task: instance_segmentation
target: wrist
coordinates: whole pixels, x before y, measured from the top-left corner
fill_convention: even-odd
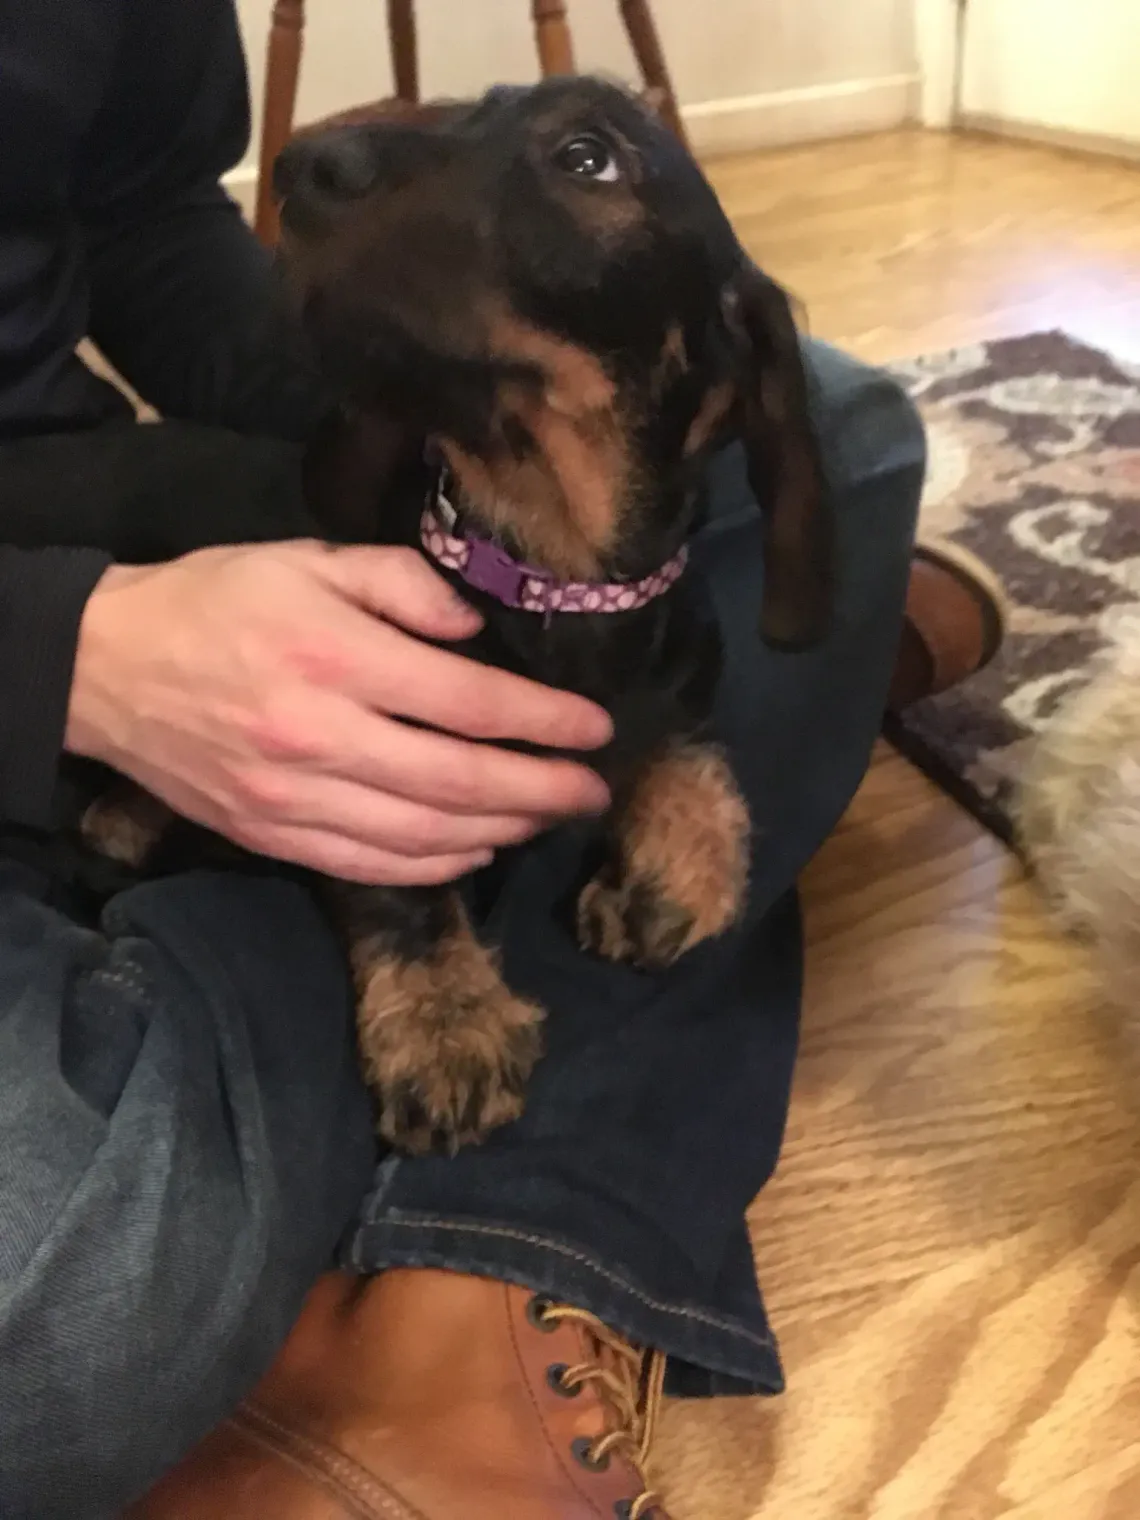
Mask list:
[[[81,616],[63,746],[67,753],[111,763],[129,748],[129,725],[123,696],[126,679],[126,659],[132,644],[138,644],[140,629],[131,627],[130,604],[125,594],[140,579],[152,573],[148,567],[110,565],[95,584]]]

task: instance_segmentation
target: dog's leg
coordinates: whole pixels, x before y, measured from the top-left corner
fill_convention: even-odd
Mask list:
[[[519,1115],[523,1107],[523,1087],[540,1050],[541,1008],[512,994],[503,981],[493,954],[476,939],[459,895],[451,889],[388,889],[329,883],[335,915],[346,935],[356,985],[359,1040],[365,1074],[381,1101],[381,1135],[403,1149],[417,1154],[440,1148],[452,1151]]]
[[[750,825],[748,811],[725,757],[712,745],[677,745],[651,763],[616,818],[612,858],[585,888],[577,905],[580,944],[610,959],[652,969],[665,968],[702,940],[722,933],[734,922],[742,908],[747,884]]]
[[[80,823],[80,833],[85,842],[97,853],[120,864],[136,869],[142,868],[174,817],[167,805],[132,781],[122,779],[86,808]]]

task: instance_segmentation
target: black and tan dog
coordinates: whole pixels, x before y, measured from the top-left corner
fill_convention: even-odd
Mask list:
[[[711,451],[739,433],[767,522],[761,633],[774,645],[800,647],[820,635],[830,607],[830,533],[795,325],[785,295],[745,257],[707,181],[675,137],[619,87],[577,78],[491,92],[480,104],[443,110],[432,124],[356,124],[294,142],[278,165],[285,273],[323,373],[344,403],[338,424],[310,456],[310,502],[332,540],[419,545],[486,618],[471,655],[593,699],[612,713],[616,737],[595,762],[614,794],[605,861],[578,898],[579,937],[585,949],[653,971],[735,921],[746,891],[750,820],[726,759],[706,735],[721,662],[716,629],[683,574],[688,542],[701,521],[703,464]],[[456,890],[339,887],[332,891],[356,972],[361,1056],[381,1101],[383,1133],[407,1149],[459,1145],[516,1116],[539,1047],[542,1012],[504,986],[493,954],[477,941]],[[93,835],[105,838],[118,827],[106,808],[90,818]]]

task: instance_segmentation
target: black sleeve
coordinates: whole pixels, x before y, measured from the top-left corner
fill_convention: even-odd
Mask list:
[[[122,412],[122,403],[112,390],[94,379],[74,356],[74,343],[83,333],[86,300],[81,229],[69,202],[76,152],[99,109],[121,27],[121,0],[80,0],[63,6],[54,0],[27,0],[21,4],[0,4],[0,320],[0,439],[87,427]],[[38,827],[48,823],[65,725],[79,621],[91,589],[107,563],[107,554],[86,548],[25,552],[9,545],[0,502],[0,716],[0,820]]]
[[[328,405],[306,363],[270,258],[220,185],[207,182],[151,206],[144,218],[106,228],[91,242],[91,334],[100,348],[142,396],[165,417],[211,424],[248,434],[300,440],[310,435]]]
[[[246,150],[249,123],[245,73],[232,0],[153,0],[130,6],[119,0],[0,0],[0,441],[0,821],[47,824],[64,731],[78,626],[90,590],[110,558],[161,559],[211,541],[292,536],[306,527],[296,451],[215,428],[198,438],[173,427],[141,428],[112,420],[131,415],[121,397],[75,360],[74,345],[93,335],[127,377],[166,414],[289,439],[304,437],[323,406],[289,343],[270,263],[216,181]]]
[[[71,199],[79,147],[96,116],[110,71],[121,20],[121,0],[25,0],[19,5],[0,2],[0,439],[91,426],[125,410],[121,397],[84,367],[73,351],[85,332],[87,295],[82,228]]]
[[[52,821],[52,803],[63,745],[79,625],[89,595],[110,557],[96,550],[74,549],[22,550],[0,546],[0,821],[36,828],[46,828]]]
[[[290,439],[307,437],[325,406],[293,332],[270,254],[262,247],[218,179],[242,157],[249,139],[248,86],[232,0],[155,0],[129,10],[113,93],[113,108],[96,124],[83,161],[81,197],[90,284],[90,335],[134,388],[164,416]]]

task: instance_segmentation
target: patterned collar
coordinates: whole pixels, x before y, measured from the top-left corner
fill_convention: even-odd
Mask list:
[[[464,582],[509,607],[549,616],[555,613],[615,613],[640,609],[664,593],[679,580],[687,564],[689,552],[685,545],[659,570],[637,581],[593,582],[562,581],[549,572],[516,560],[506,549],[485,537],[462,530],[459,513],[448,494],[448,470],[441,469],[436,485],[430,492],[421,521],[420,533],[423,549],[440,565],[458,574]]]

